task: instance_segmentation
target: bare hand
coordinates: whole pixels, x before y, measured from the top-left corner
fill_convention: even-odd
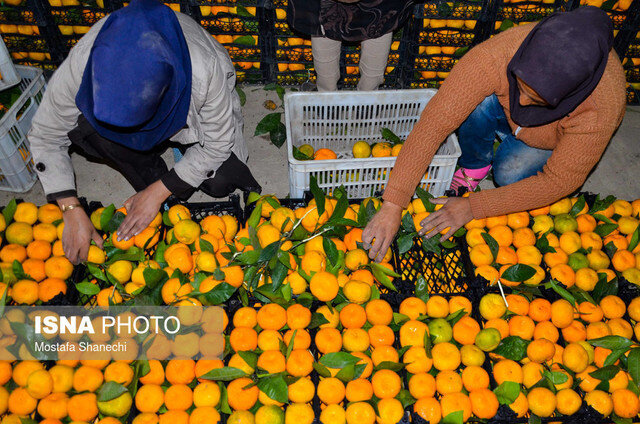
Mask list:
[[[64,227],[62,239],[62,244],[65,255],[73,264],[77,264],[81,262],[86,261],[91,240],[95,242],[98,247],[102,248],[103,244],[103,240],[94,227],[84,210],[80,208],[75,208],[64,213]]]
[[[444,230],[448,229],[445,234],[441,237],[440,241],[444,241],[450,238],[460,228],[473,219],[473,216],[469,199],[464,197],[452,197],[448,198],[441,198],[431,199],[432,203],[443,205],[441,209],[432,213],[420,223],[422,228],[418,233],[422,236],[429,233],[428,238],[433,236]]]
[[[127,215],[117,232],[118,240],[127,240],[143,231],[151,222],[157,214],[162,204],[171,193],[169,191],[160,180],[143,190],[137,193],[125,201],[124,205],[127,211]]]
[[[384,257],[395,237],[401,222],[402,208],[394,203],[384,202],[381,207],[368,224],[362,233],[363,247],[369,251],[369,257],[373,260],[380,262]]]

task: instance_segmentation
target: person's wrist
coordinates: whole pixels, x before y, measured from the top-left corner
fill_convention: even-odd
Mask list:
[[[384,201],[382,207],[386,210],[391,211],[389,212],[401,213],[403,209],[401,206],[389,201]]]
[[[171,194],[171,192],[164,184],[161,180],[159,180],[154,183],[153,183],[151,187],[154,194],[154,196],[160,204],[166,200]]]

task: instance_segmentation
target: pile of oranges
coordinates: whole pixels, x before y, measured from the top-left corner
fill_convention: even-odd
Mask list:
[[[178,204],[157,215],[149,227],[131,240],[120,240],[114,230],[127,210],[101,207],[92,213],[91,220],[104,237],[104,248],[91,245],[83,281],[77,282],[73,265],[65,258],[60,239],[65,224],[56,205],[11,204],[0,217],[2,293],[14,305],[40,305],[70,297],[72,285],[92,305],[134,305],[143,300],[168,305],[225,305],[224,337],[211,338],[196,351],[169,360],[160,339],[154,341],[145,360],[132,361],[113,354],[110,360],[80,355],[43,363],[33,360],[0,362],[0,413],[3,423],[16,423],[26,416],[47,424],[82,422],[153,424],[217,422],[222,416],[229,423],[311,423],[318,418],[323,424],[397,423],[407,416],[432,422],[535,416],[548,417],[582,414],[586,417],[635,418],[640,411],[639,378],[640,294],[633,290],[638,280],[638,218],[640,202],[597,198],[590,208],[582,198],[563,199],[545,208],[469,222],[465,236],[476,275],[487,280],[484,296],[409,294],[387,296],[397,275],[390,250],[380,264],[371,263],[362,245],[362,228],[381,203],[375,198],[352,204],[339,194],[291,207],[270,195],[249,198],[253,208],[244,226],[232,215],[211,215],[196,220],[188,208]],[[406,211],[416,229],[433,208],[418,198]],[[445,255],[444,265],[461,268],[459,253]],[[2,334],[10,332],[5,318],[0,323]],[[424,278],[446,278],[447,273]]]

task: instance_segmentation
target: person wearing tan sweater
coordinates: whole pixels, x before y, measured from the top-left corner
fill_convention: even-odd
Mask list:
[[[422,223],[420,234],[436,234],[446,229],[443,241],[470,220],[500,215],[545,206],[573,192],[580,187],[601,156],[623,117],[626,103],[625,76],[619,58],[612,49],[613,27],[606,13],[597,8],[586,6],[571,12],[553,14],[540,22],[512,28],[472,48],[456,65],[438,92],[427,105],[403,146],[383,196],[383,205],[363,232],[363,241],[371,258],[381,258],[387,250],[399,228],[402,210],[408,205],[420,180],[438,148],[448,135],[458,128],[462,154],[452,187],[465,186],[473,190],[493,165],[494,179],[499,188],[470,193],[469,197],[435,198],[434,203],[443,205],[440,210],[429,215]],[[496,135],[501,143],[494,155],[493,146]]]

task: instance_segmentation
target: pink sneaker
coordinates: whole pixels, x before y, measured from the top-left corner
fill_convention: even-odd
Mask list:
[[[465,187],[470,191],[474,191],[482,180],[486,178],[491,168],[491,164],[487,166],[479,169],[473,169],[459,168],[454,174],[450,188],[457,191],[461,187]]]

